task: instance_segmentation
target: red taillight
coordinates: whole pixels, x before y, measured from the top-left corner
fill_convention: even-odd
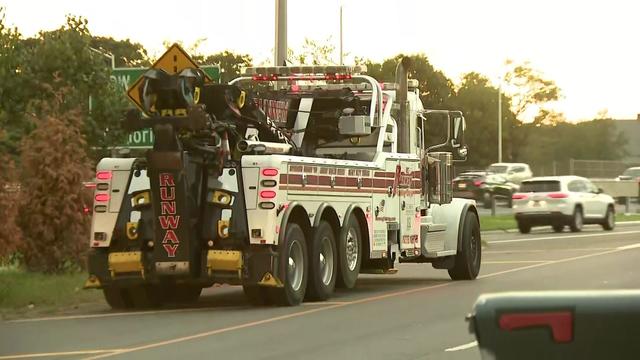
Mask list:
[[[100,193],[95,195],[95,201],[98,202],[105,202],[109,201],[109,194],[104,193]]]
[[[252,78],[252,80],[257,81],[274,81],[278,80],[278,75],[272,74],[270,75],[254,75]]]
[[[264,168],[266,169],[262,169],[262,175],[265,176],[277,176],[278,174],[278,169],[272,168]]]
[[[276,197],[276,192],[274,191],[268,190],[264,190],[260,192],[260,197],[266,199],[271,199]]]
[[[547,197],[555,199],[568,198],[569,195],[566,193],[549,193],[547,196]]]
[[[90,214],[90,210],[87,206],[83,206],[83,212],[85,215],[89,215]]]
[[[564,343],[571,342],[573,338],[573,314],[569,311],[559,311],[557,312],[525,313],[516,313],[502,314],[499,319],[499,325],[501,329],[509,331],[519,329],[533,327],[548,326],[551,330],[553,340],[557,343]]]
[[[349,74],[326,74],[325,76],[325,80],[347,80],[352,78],[353,77]]]
[[[521,194],[517,193],[515,194],[513,194],[512,197],[513,200],[521,200],[526,199],[529,197],[525,194]]]
[[[472,183],[477,187],[481,186],[484,182],[480,180],[476,180]]]
[[[110,180],[112,177],[112,172],[110,171],[98,171],[96,174],[96,179],[101,180]]]

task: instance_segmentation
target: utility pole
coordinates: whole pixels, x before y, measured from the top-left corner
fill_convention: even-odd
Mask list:
[[[498,162],[502,162],[502,102],[501,97],[502,93],[501,92],[502,79],[500,76],[499,80],[498,95]]]
[[[286,64],[285,62],[287,58],[287,0],[275,0],[275,43],[274,66],[282,66]]]
[[[342,2],[340,3],[339,12],[339,19],[340,23],[339,34],[340,39],[339,50],[340,61],[339,63],[340,65],[344,65],[343,52],[343,9]]]

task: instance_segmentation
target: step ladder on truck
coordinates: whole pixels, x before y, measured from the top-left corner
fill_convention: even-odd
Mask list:
[[[360,273],[395,273],[394,263],[431,263],[434,268],[446,269],[454,280],[475,279],[481,264],[480,226],[474,201],[452,198],[451,182],[453,162],[466,160],[467,148],[464,143],[465,120],[461,112],[423,109],[415,81],[407,79],[408,58],[398,63],[396,84],[382,84],[364,73],[364,67],[335,66],[249,67],[244,75],[227,85],[209,83],[200,70],[188,60],[170,67],[157,62],[136,85],[141,111],[129,111],[123,124],[130,130],[152,128],[155,139],[154,147],[141,158],[105,158],[98,163],[87,287],[102,289],[107,302],[114,308],[146,307],[172,301],[185,302],[196,301],[202,288],[218,283],[242,285],[248,300],[254,304],[296,305],[305,299],[324,300],[330,298],[335,287],[353,288]],[[437,144],[427,144],[430,123],[446,124],[445,139]]]

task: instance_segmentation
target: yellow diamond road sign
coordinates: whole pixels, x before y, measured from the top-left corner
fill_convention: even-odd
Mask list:
[[[173,44],[152,66],[153,69],[159,69],[163,70],[169,74],[176,74],[187,68],[198,68],[197,64],[189,56],[178,44]],[[144,77],[142,76],[128,89],[127,94],[130,99],[135,103],[137,107],[143,110],[141,101],[139,95],[139,89],[142,84]],[[205,72],[205,82],[211,81],[211,79]]]

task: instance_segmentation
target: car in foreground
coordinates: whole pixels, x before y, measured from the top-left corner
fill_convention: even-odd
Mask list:
[[[533,177],[532,172],[528,164],[522,163],[495,163],[490,165],[487,169],[487,171],[492,173],[497,174],[504,176],[507,180],[514,183],[519,184],[523,181]]]
[[[533,226],[546,226],[551,225],[555,232],[561,232],[567,224],[573,232],[581,231],[584,224],[600,224],[606,230],[612,230],[615,226],[615,212],[614,199],[593,185],[588,179],[576,176],[554,176],[552,177],[537,177],[522,182],[519,192],[513,195],[513,212],[521,233],[529,233]]]
[[[491,195],[499,199],[506,199],[508,208],[512,206],[512,195],[518,191],[519,185],[508,181],[504,176],[484,171],[468,171],[458,175],[453,181],[453,196],[461,198],[474,199],[485,208],[491,208]]]

